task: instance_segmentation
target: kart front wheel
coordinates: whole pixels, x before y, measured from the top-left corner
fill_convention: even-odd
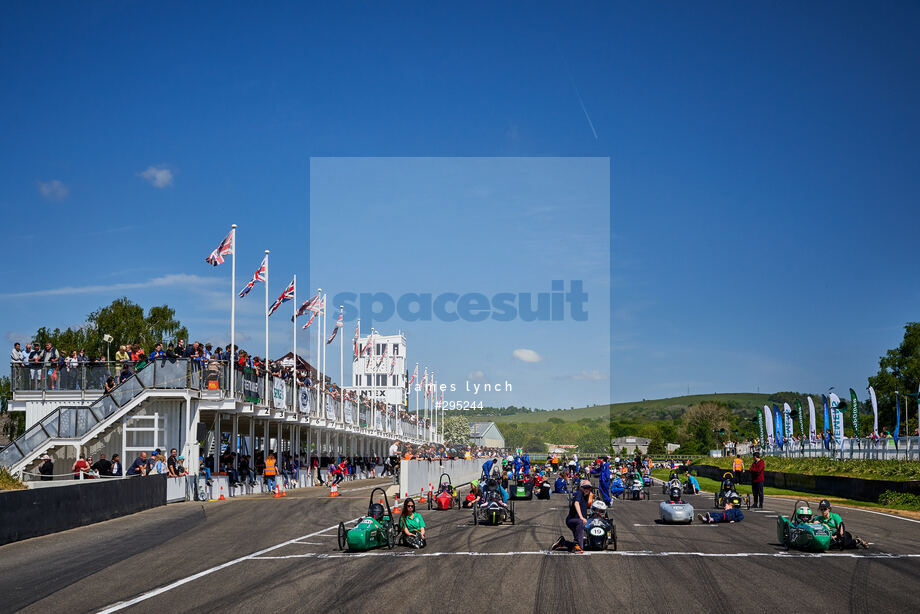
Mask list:
[[[478,525],[479,523],[478,518],[478,514],[476,510],[474,510],[473,513],[473,521],[474,526]]]
[[[345,527],[344,522],[340,522],[338,526],[338,546],[340,551],[344,550],[347,543],[347,531]]]
[[[789,551],[791,544],[790,533],[788,524],[784,527],[782,544],[785,551]]]
[[[613,550],[616,551],[617,549],[617,533],[615,525],[612,530],[612,534]]]
[[[431,498],[430,496],[427,500],[427,509],[430,510],[432,509],[432,503]]]
[[[387,549],[391,550],[395,547],[397,538],[396,536],[397,530],[395,525],[391,524],[387,531]]]

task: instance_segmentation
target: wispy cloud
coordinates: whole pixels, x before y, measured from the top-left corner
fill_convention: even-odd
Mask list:
[[[45,182],[38,181],[38,188],[42,196],[48,200],[61,201],[65,199],[69,194],[69,189],[62,181],[55,179]]]
[[[533,363],[539,362],[543,360],[543,357],[533,350],[527,349],[516,349],[512,353],[513,357],[524,362]]]
[[[138,175],[145,179],[153,186],[157,188],[165,188],[173,185],[173,172],[164,166],[155,166],[152,165]]]
[[[482,370],[475,370],[470,372],[469,372],[467,376],[467,380],[471,382],[483,382],[486,380],[486,376]]]
[[[599,370],[583,370],[576,374],[567,376],[562,376],[562,379],[569,379],[579,381],[601,381],[609,379],[609,374]]]
[[[16,293],[0,294],[0,299],[7,298],[22,298],[100,293],[117,292],[146,288],[176,286],[200,286],[205,284],[210,285],[220,282],[218,279],[186,274],[172,274],[153,278],[145,281],[109,284],[80,286],[68,286]]]

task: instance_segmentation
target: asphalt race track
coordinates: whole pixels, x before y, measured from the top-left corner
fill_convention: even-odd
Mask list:
[[[353,482],[342,487],[343,497],[329,499],[324,488],[299,489],[283,500],[258,495],[225,502],[176,504],[70,531],[0,547],[0,611],[52,612],[131,611],[135,612],[240,611],[306,612],[338,610],[353,612],[426,612],[464,608],[494,612],[652,611],[657,612],[869,612],[904,611],[920,602],[916,577],[920,570],[920,521],[840,507],[849,531],[870,541],[871,549],[813,555],[785,552],[775,541],[775,515],[789,513],[793,501],[767,498],[765,511],[745,511],[745,520],[739,524],[670,526],[655,524],[661,489],[652,488],[652,501],[615,501],[612,509],[619,537],[619,550],[581,555],[548,552],[549,545],[565,531],[566,495],[516,503],[517,525],[473,526],[470,511],[422,511],[428,528],[429,548],[418,551],[401,548],[360,553],[339,553],[335,529],[340,520],[355,520],[366,511],[371,482]],[[712,510],[711,493],[688,498],[700,512]]]

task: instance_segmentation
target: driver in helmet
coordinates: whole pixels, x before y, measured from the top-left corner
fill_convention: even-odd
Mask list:
[[[678,504],[683,503],[681,499],[681,489],[676,486],[672,486],[669,491],[669,502]]]
[[[704,514],[698,514],[698,519],[703,522],[710,523],[733,523],[742,521],[744,517],[740,509],[741,501],[739,497],[732,497],[726,501],[723,512],[715,512]]]
[[[831,506],[828,499],[820,500],[819,507],[819,514],[813,519],[825,525],[831,534],[831,548],[848,549],[853,549],[859,547],[868,549],[868,543],[863,539],[859,537],[855,537],[849,532],[844,530],[844,525],[841,516],[831,511]]]
[[[383,520],[384,516],[384,508],[382,504],[378,503],[372,503],[368,509],[368,515],[374,519],[379,522]]]

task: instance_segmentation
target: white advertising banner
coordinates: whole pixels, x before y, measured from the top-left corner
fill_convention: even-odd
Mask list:
[[[285,380],[277,377],[273,379],[272,395],[273,407],[280,409],[287,409],[286,392]]]
[[[334,400],[330,394],[324,394],[325,398],[325,409],[326,419],[331,421],[335,421],[335,405]]]
[[[353,402],[346,399],[344,412],[345,416],[345,422],[350,425],[353,424]]]
[[[300,412],[305,413],[310,413],[311,401],[311,395],[309,389],[305,387],[301,387],[298,391],[299,403],[299,408]]]

